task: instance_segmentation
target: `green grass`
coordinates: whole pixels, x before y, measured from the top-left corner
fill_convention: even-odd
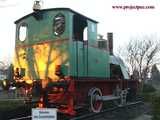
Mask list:
[[[153,114],[153,120],[160,120],[160,95],[154,96],[154,99],[152,100]]]
[[[154,90],[154,88],[150,85],[145,85],[144,89],[142,93],[142,95],[144,98],[145,102],[147,102],[151,103],[152,109],[152,116],[153,116],[152,120],[160,120],[160,90],[158,89]]]

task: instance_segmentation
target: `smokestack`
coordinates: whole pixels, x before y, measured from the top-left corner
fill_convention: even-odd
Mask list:
[[[107,33],[107,38],[109,45],[109,51],[110,55],[113,55],[113,33]]]
[[[37,11],[41,10],[41,3],[40,5],[41,1],[39,0],[35,0],[34,3],[33,7],[33,11]]]

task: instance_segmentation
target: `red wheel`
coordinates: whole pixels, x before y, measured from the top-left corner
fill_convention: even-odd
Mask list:
[[[102,94],[101,90],[97,88],[92,88],[94,89],[91,89],[89,93],[90,101],[90,107],[91,111],[97,113],[101,111],[103,104],[103,102],[97,99],[97,97],[101,97],[102,95]]]

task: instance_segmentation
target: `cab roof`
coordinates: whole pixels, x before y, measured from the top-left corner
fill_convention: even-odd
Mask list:
[[[84,18],[96,23],[98,23],[98,22],[81,14],[69,8],[51,8],[47,9],[43,9],[36,12],[52,11],[61,10],[65,11],[69,11]],[[28,17],[33,15],[34,14],[36,13],[34,12],[31,13],[15,21],[15,25],[16,24],[20,21]]]

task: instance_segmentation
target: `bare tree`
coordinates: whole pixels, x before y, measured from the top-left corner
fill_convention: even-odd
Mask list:
[[[151,39],[145,39],[141,40],[130,40],[126,47],[124,48],[127,48],[122,50],[124,50],[123,55],[123,57],[127,63],[129,67],[129,71],[132,75],[134,72],[135,71],[137,71],[139,75],[138,75],[140,80],[144,81],[148,76],[149,71],[150,72],[153,65],[158,63],[158,55],[160,51],[159,43],[158,42]],[[137,75],[136,76],[137,78]]]
[[[0,61],[0,69],[5,69],[5,63],[2,61]]]

